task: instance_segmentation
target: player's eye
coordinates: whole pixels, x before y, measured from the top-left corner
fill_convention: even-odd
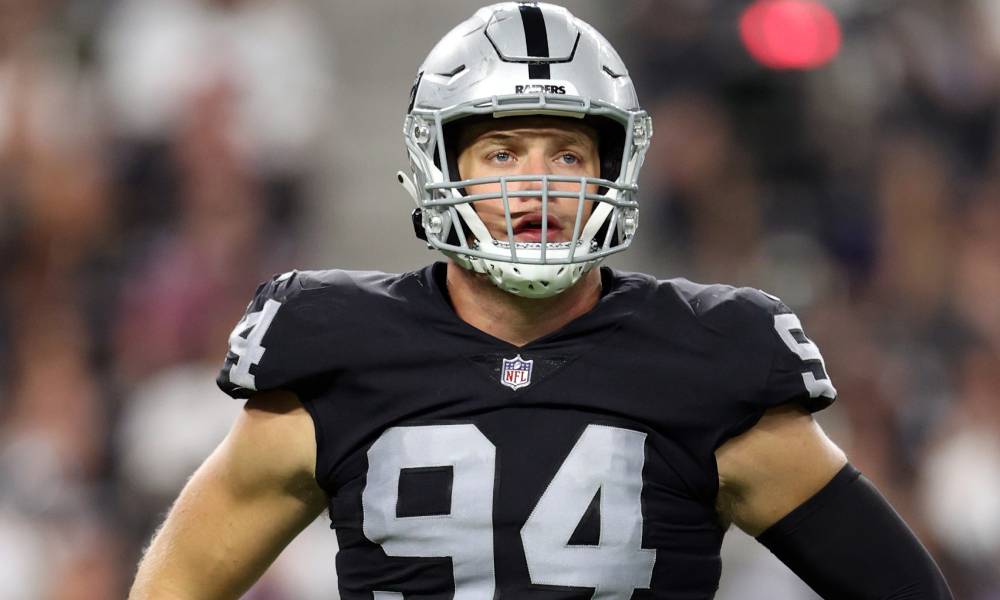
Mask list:
[[[504,163],[511,161],[514,158],[510,152],[504,150],[500,150],[492,153],[488,157],[488,159],[494,161]]]
[[[559,156],[559,160],[562,164],[569,165],[577,165],[580,161],[579,157],[574,154],[570,153],[564,153]]]

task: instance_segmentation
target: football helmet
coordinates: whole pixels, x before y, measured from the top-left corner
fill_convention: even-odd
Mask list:
[[[398,180],[417,202],[413,217],[416,235],[466,269],[487,275],[499,288],[521,296],[539,298],[554,296],[571,286],[608,255],[628,248],[638,225],[637,179],[653,131],[650,117],[639,107],[634,87],[620,56],[600,33],[562,7],[538,2],[506,2],[484,7],[441,39],[420,67],[412,89],[404,126],[404,137],[412,176],[399,171]],[[542,115],[584,120],[598,131],[601,172],[599,177],[570,177],[540,174],[460,179],[457,170],[456,132],[462,125],[495,117]],[[514,242],[509,198],[530,197],[541,198],[542,233],[540,242]],[[548,242],[546,224],[550,198],[573,197],[579,200],[570,242]],[[477,202],[500,199],[503,203],[508,240],[494,239],[474,208]],[[487,183],[497,185],[497,193],[467,194],[465,187]],[[551,182],[579,182],[579,192],[549,190]],[[534,181],[533,190],[510,190],[508,183]]]

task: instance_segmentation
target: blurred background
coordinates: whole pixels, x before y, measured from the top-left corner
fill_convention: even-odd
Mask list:
[[[241,406],[213,386],[230,333],[259,281],[292,268],[410,270],[438,258],[412,236],[408,202],[393,173],[406,166],[401,137],[403,109],[419,63],[437,39],[481,4],[467,1],[0,0],[0,599],[100,599],[124,597],[142,548],[187,477],[224,435]],[[836,0],[818,3],[740,0],[570,1],[566,4],[618,46],[657,130],[643,175],[642,224],[636,245],[611,264],[657,275],[756,286],[780,296],[797,311],[823,352],[841,400],[819,418],[826,429],[896,506],[937,558],[959,599],[1000,599],[1000,14],[996,0]],[[337,598],[333,539],[324,516],[295,542],[247,597],[268,600]],[[723,600],[816,598],[756,542],[733,530],[724,548]]]

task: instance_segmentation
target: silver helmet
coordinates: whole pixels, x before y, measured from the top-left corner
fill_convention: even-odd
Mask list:
[[[413,179],[400,171],[397,178],[418,204],[413,216],[416,235],[463,267],[488,276],[501,289],[524,297],[551,297],[573,285],[605,257],[628,248],[638,225],[637,180],[652,133],[651,118],[639,107],[633,83],[619,55],[600,33],[562,7],[537,2],[506,2],[485,7],[447,34],[432,50],[420,68],[411,95],[403,130]],[[453,139],[455,126],[476,119],[527,115],[559,116],[586,120],[598,130],[601,159],[601,177],[570,177],[551,175],[518,175],[459,180]],[[510,198],[541,197],[541,242],[514,242]],[[546,226],[549,198],[570,197],[579,199],[571,241],[549,243]],[[503,203],[508,239],[494,239],[474,208],[477,202],[500,199]],[[465,187],[487,183],[497,186],[496,193],[467,194]],[[579,182],[579,192],[549,190],[550,182]],[[530,181],[539,184],[535,190],[509,190],[508,183]],[[584,206],[594,207],[586,215]]]

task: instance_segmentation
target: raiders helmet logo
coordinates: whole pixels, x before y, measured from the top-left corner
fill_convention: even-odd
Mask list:
[[[538,93],[545,94],[555,94],[564,95],[567,93],[565,85],[557,84],[517,84],[515,87],[515,94],[534,94]]]

